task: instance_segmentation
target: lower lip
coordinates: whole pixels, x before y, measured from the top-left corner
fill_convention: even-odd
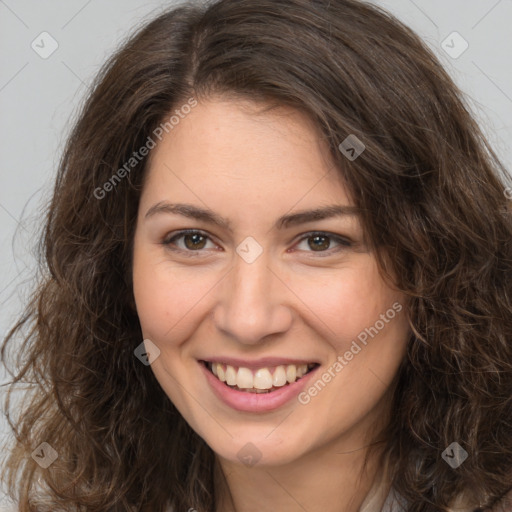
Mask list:
[[[207,368],[203,362],[198,362],[207,380],[217,397],[223,402],[234,409],[245,412],[265,412],[275,410],[290,401],[300,393],[306,386],[311,377],[318,370],[319,366],[316,367],[300,379],[291,384],[286,385],[279,389],[268,393],[253,393],[240,391],[231,388],[220,380]]]

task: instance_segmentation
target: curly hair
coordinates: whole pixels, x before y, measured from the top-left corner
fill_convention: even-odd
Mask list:
[[[23,313],[4,339],[0,356],[6,365],[9,344],[19,335],[23,342],[16,346],[17,366],[4,404],[13,436],[3,476],[21,511],[154,511],[195,509],[199,512],[215,511],[214,453],[186,422],[159,385],[152,371],[133,355],[143,338],[133,299],[132,248],[139,200],[147,168],[147,156],[123,173],[119,171],[178,105],[219,95],[294,107],[314,120],[362,214],[363,225],[384,276],[396,275],[396,286],[406,294],[412,334],[398,374],[383,458],[392,470],[393,488],[406,499],[408,512],[446,511],[462,494],[475,508],[496,506],[512,488],[512,217],[506,191],[511,178],[480,130],[462,94],[432,52],[415,33],[383,9],[355,0],[219,0],[206,5],[187,3],[168,10],[138,29],[113,55],[98,74],[64,149],[39,244],[41,277]],[[351,133],[367,146],[358,159],[348,161],[337,147]],[[455,471],[440,456],[454,440],[470,454]],[[41,468],[30,455],[45,441],[59,454],[48,469]],[[17,416],[11,416],[11,392],[27,384]]]

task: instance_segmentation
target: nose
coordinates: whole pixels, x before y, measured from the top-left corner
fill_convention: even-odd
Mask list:
[[[213,317],[216,326],[223,334],[241,343],[248,345],[260,343],[265,337],[286,332],[292,325],[293,316],[290,305],[286,303],[286,296],[290,296],[291,292],[270,267],[267,255],[264,251],[254,262],[248,263],[236,254],[234,266],[220,285],[220,296],[215,308]]]

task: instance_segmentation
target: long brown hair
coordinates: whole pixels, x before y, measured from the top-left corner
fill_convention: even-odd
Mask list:
[[[512,489],[512,221],[505,191],[511,179],[475,122],[461,92],[418,36],[383,9],[355,0],[221,0],[205,6],[186,4],[170,9],[142,27],[101,69],[63,152],[41,239],[43,276],[23,314],[2,343],[2,359],[6,364],[8,343],[20,334],[17,367],[4,407],[16,441],[9,448],[5,477],[21,511],[163,511],[167,505],[177,510],[215,511],[214,453],[188,425],[160,387],[152,371],[133,355],[143,338],[134,306],[131,276],[131,251],[138,205],[148,158],[130,160],[154,135],[181,105],[220,95],[297,108],[309,116],[319,128],[356,203],[364,211],[363,224],[384,275],[397,275],[396,286],[408,295],[412,334],[397,378],[392,419],[386,431],[385,459],[393,470],[393,487],[407,500],[409,512],[444,510],[464,491],[471,503],[492,506]],[[9,392],[26,383],[31,385],[17,419],[10,414]],[[442,452],[456,441],[469,455],[456,470],[443,460]],[[365,143],[365,151],[352,162],[338,148],[349,134]],[[30,454],[45,441],[59,456],[44,470]]]

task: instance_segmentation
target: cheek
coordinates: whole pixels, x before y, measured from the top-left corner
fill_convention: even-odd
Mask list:
[[[165,262],[156,260],[149,250],[141,249],[135,243],[133,269],[133,291],[138,315],[144,337],[153,340],[161,341],[174,324],[173,320],[176,315],[184,314],[187,300],[182,296],[179,301],[176,292],[177,285],[175,279],[171,279],[171,273],[165,270]],[[182,295],[186,294],[186,289],[181,289]]]
[[[294,286],[296,293],[306,305],[309,312],[310,321],[322,331],[327,339],[335,339],[344,342],[351,340],[366,328],[374,324],[379,317],[387,311],[400,295],[393,292],[382,280],[373,261],[369,259],[362,264],[340,269],[333,274],[320,279],[303,279]]]
[[[158,344],[170,347],[173,345],[172,341],[185,338],[201,309],[201,301],[212,287],[211,275],[198,269],[185,270],[170,262],[161,256],[157,257],[149,251],[136,249],[134,253],[133,274],[133,290],[138,316],[144,336],[154,341]]]

